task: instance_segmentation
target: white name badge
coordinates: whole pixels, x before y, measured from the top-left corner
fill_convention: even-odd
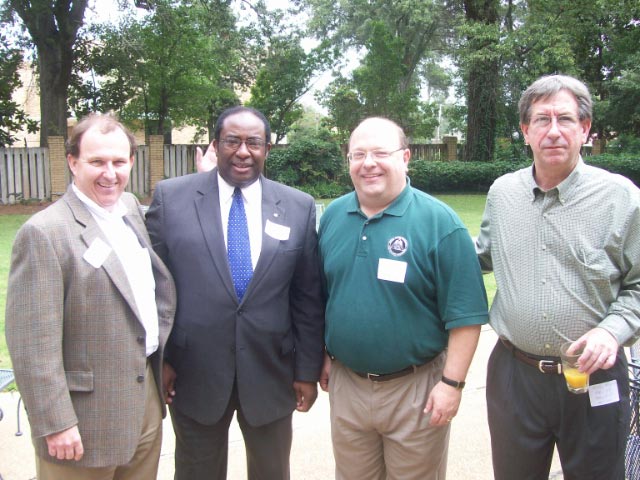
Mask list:
[[[614,403],[619,401],[619,393],[616,380],[612,380],[610,381],[589,386],[588,394],[589,393],[591,406],[594,407]]]
[[[380,258],[377,273],[377,279],[400,283],[404,283],[406,274],[407,266],[406,262],[389,259],[384,259]]]
[[[290,227],[285,226],[274,223],[267,219],[265,226],[265,233],[271,237],[277,240],[288,240],[290,235]]]
[[[83,256],[84,259],[95,268],[100,268],[112,250],[110,246],[100,238],[96,238],[85,252]]]

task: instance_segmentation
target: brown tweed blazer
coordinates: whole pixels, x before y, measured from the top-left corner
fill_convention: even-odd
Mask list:
[[[137,446],[145,408],[145,335],[127,278],[115,252],[111,251],[101,266],[96,268],[82,257],[96,237],[108,241],[86,207],[69,188],[61,200],[30,218],[18,232],[13,247],[6,304],[6,336],[18,386],[27,410],[36,454],[50,461],[58,461],[48,455],[45,436],[78,425],[85,452],[82,460],[73,465],[96,467],[126,464],[131,459]],[[155,375],[158,392],[161,395],[161,362],[164,347],[172,326],[176,302],[175,285],[168,270],[151,248],[138,203],[133,195],[126,193],[121,197],[130,212],[124,217],[150,253],[156,285],[156,299],[159,319],[160,347],[150,358]]]

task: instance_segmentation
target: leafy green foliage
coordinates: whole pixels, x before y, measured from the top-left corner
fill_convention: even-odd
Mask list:
[[[300,45],[299,40],[291,37],[277,37],[272,39],[266,56],[258,73],[254,84],[251,88],[251,97],[248,104],[262,112],[270,121],[272,131],[276,136],[275,144],[279,143],[286,135],[291,125],[302,116],[302,106],[295,102],[311,88],[311,79],[319,64],[323,62],[322,57],[312,52],[308,55]]]
[[[286,147],[272,148],[266,164],[266,172],[268,177],[276,181],[308,191],[317,197],[324,198],[335,196],[349,190],[345,161],[338,145],[327,130],[321,130],[314,136],[298,137]]]
[[[92,80],[75,82],[79,100],[73,103],[78,112],[97,109],[115,108],[123,119],[133,122],[143,120],[148,133],[163,134],[172,126],[180,126],[190,123],[206,127],[211,135],[216,118],[224,108],[240,103],[234,90],[248,87],[253,78],[255,65],[244,61],[244,56],[253,57],[253,50],[247,47],[249,33],[236,29],[235,17],[227,1],[184,0],[180,2],[159,0],[154,3],[154,9],[140,21],[129,16],[117,27],[105,26],[94,31],[97,42],[93,42],[85,49],[86,53],[76,64],[79,74],[77,79],[95,76],[101,80],[94,85]],[[86,91],[90,93],[90,102],[81,100],[87,97]]]
[[[412,186],[429,193],[434,192],[483,192],[487,191],[495,179],[502,175],[523,168],[531,163],[509,162],[466,162],[460,161],[440,162],[416,160],[409,163],[409,175],[411,179]]]
[[[16,48],[10,48],[5,35],[0,32],[0,147],[10,145],[15,139],[14,133],[18,131],[25,125],[27,132],[34,133],[38,130],[38,124],[33,120],[28,118],[24,111],[12,99],[12,95],[15,90],[21,86],[18,69],[22,60],[22,53]]]

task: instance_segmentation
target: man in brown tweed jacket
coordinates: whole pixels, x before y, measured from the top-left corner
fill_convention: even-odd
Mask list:
[[[124,191],[134,159],[135,139],[124,127],[111,115],[92,115],[79,122],[67,142],[67,160],[74,177],[73,183],[61,200],[29,219],[19,231],[13,247],[6,308],[6,336],[18,386],[28,414],[36,453],[36,468],[39,479],[156,479],[162,436],[162,417],[165,412],[161,389],[161,364],[164,346],[172,325],[176,300],[174,283],[168,270],[150,246],[137,199]]]

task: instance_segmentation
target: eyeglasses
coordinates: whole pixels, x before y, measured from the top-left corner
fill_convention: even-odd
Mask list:
[[[357,163],[362,162],[366,160],[367,156],[371,155],[372,159],[375,161],[383,161],[389,158],[395,153],[406,149],[402,147],[392,151],[383,150],[363,151],[357,150],[359,151],[350,152],[347,156],[349,162],[353,163]]]
[[[250,138],[243,140],[237,137],[227,137],[219,141],[230,150],[234,151],[239,149],[243,142],[249,150],[254,151],[259,151],[264,147],[266,143],[264,140],[257,138]]]

